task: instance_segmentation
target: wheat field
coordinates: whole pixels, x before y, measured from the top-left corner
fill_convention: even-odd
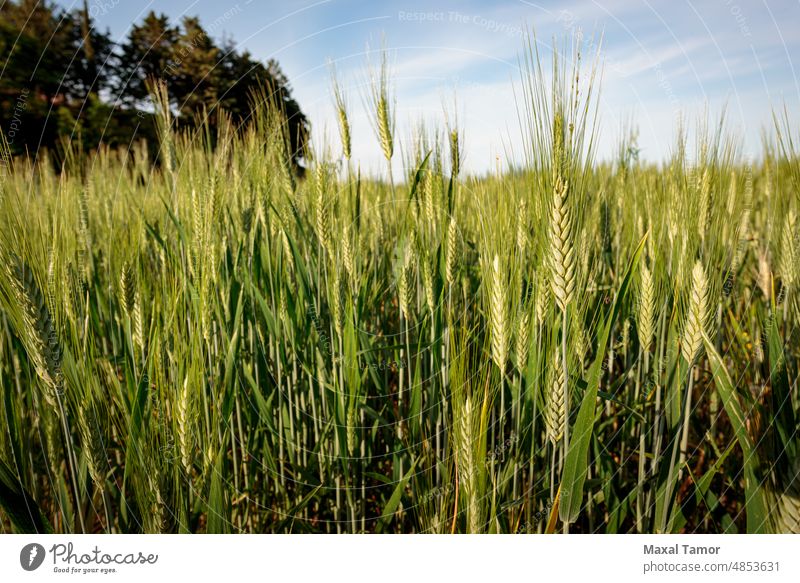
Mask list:
[[[386,61],[373,72],[371,89],[364,98],[386,166],[385,179],[362,175],[351,149],[350,115],[358,97],[334,82],[332,94],[339,117],[339,142],[314,145],[303,177],[293,171],[285,115],[265,91],[248,126],[235,129],[220,111],[215,130],[178,131],[169,109],[166,84],[153,86],[161,139],[155,161],[144,144],[87,155],[66,144],[58,170],[48,157],[10,159],[4,149],[0,198],[0,532],[195,533],[533,533],[800,532],[800,466],[798,370],[800,161],[788,115],[777,113],[758,157],[749,160],[722,120],[688,122],[661,165],[637,160],[634,131],[624,132],[614,161],[596,161],[599,70],[567,42],[560,58],[544,59],[529,43],[517,97],[525,162],[478,178],[462,173],[464,135],[452,115],[402,141],[396,135],[396,107]],[[403,175],[391,175],[395,160],[402,160]]]

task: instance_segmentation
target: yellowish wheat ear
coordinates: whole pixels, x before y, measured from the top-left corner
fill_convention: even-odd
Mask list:
[[[697,260],[692,270],[692,284],[681,347],[684,358],[690,363],[694,362],[701,352],[709,311],[709,292],[706,274],[703,265]]]
[[[496,254],[492,264],[490,276],[490,317],[492,357],[499,368],[503,371],[507,362],[509,341],[507,298],[507,287],[505,276],[501,271],[499,259]]]
[[[387,96],[383,95],[379,98],[377,110],[379,135],[381,147],[386,160],[390,161],[393,156],[393,146],[392,125],[390,121],[390,108]]]
[[[644,350],[648,349],[652,340],[654,332],[655,304],[655,292],[652,273],[644,263],[641,269],[639,297],[637,319],[639,342]]]
[[[758,251],[758,257],[757,284],[765,298],[769,299],[771,297],[772,289],[772,270],[770,265],[768,252],[764,247]]]
[[[549,305],[550,295],[550,289],[546,277],[540,272],[537,285],[535,301],[535,312],[537,321],[540,326],[544,324]]]
[[[338,83],[334,77],[333,84],[333,90],[337,116],[337,120],[338,124],[343,156],[350,161],[352,152],[351,147],[351,135],[350,126],[345,99]]]
[[[78,426],[83,450],[90,476],[98,489],[103,490],[105,481],[104,475],[107,464],[104,443],[98,427],[96,413],[92,405],[93,400],[90,396],[87,402],[81,402],[78,407]]]
[[[408,250],[401,267],[398,279],[398,296],[401,312],[406,319],[410,321],[411,287],[411,254]]]
[[[528,359],[530,344],[530,310],[527,303],[522,306],[518,321],[515,342],[515,364],[520,372],[524,372]]]
[[[356,284],[356,273],[355,264],[352,247],[351,232],[349,228],[346,228],[343,233],[342,250],[342,257],[345,269],[350,282],[354,285]]]
[[[452,286],[455,274],[457,247],[457,227],[455,218],[451,217],[448,227],[447,234],[447,243],[445,265],[445,275],[448,286]]]
[[[547,437],[553,445],[557,444],[563,435],[564,430],[565,418],[564,388],[566,383],[563,368],[557,352],[556,352],[550,368],[550,381],[546,398],[546,408],[545,421]]]
[[[126,316],[133,321],[136,298],[136,280],[133,268],[130,263],[126,261],[122,267],[120,277],[120,293],[122,306]]]
[[[191,401],[192,395],[189,384],[189,377],[187,376],[181,389],[179,392],[176,409],[176,418],[178,433],[178,444],[182,468],[186,475],[190,475],[193,459],[193,435],[191,427],[193,410]]]
[[[551,284],[554,298],[562,312],[566,311],[568,305],[572,302],[575,286],[575,261],[573,239],[573,223],[571,210],[568,201],[568,185],[558,177],[554,189],[551,213],[550,262]]]
[[[781,244],[780,270],[784,285],[788,288],[793,288],[797,280],[798,262],[800,259],[800,253],[798,253],[797,228],[797,219],[794,210],[790,210],[787,215],[782,231]]]
[[[459,477],[467,502],[467,523],[470,534],[479,533],[481,528],[480,501],[478,497],[477,483],[479,470],[474,449],[479,437],[476,433],[476,424],[473,415],[473,404],[470,396],[466,396],[458,424],[458,447]]]
[[[520,199],[518,209],[517,224],[516,241],[520,260],[524,261],[527,252],[529,240],[528,229],[528,216],[526,199],[524,197]]]

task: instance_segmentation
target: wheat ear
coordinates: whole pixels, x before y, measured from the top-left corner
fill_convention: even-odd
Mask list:
[[[350,282],[354,285],[356,285],[355,263],[353,254],[351,236],[351,228],[345,228],[343,235],[342,248],[342,256],[345,269]]]
[[[708,315],[709,290],[705,271],[701,263],[697,260],[692,271],[692,286],[688,312],[684,326],[683,342],[681,347],[684,357],[691,365],[700,354],[703,342],[703,335],[705,331]]]
[[[549,304],[550,295],[549,291],[550,291],[546,278],[543,273],[540,273],[538,280],[535,299],[534,309],[536,316],[537,323],[541,326],[544,324]]]
[[[93,400],[91,396],[86,403],[80,403],[78,409],[78,425],[84,454],[89,472],[93,482],[99,490],[103,490],[105,478],[103,470],[107,463],[103,440],[98,428],[96,421],[93,424],[89,417],[90,412],[94,414],[94,409],[92,405]]]
[[[57,395],[61,392],[63,384],[62,365],[62,351],[50,313],[45,303],[44,298],[30,268],[17,255],[12,255],[7,263],[15,297],[22,311],[25,330],[23,337],[27,340],[26,347],[33,364],[45,387],[44,395],[49,404],[55,406]]]
[[[315,178],[314,185],[315,189],[316,231],[323,251],[330,253],[331,247],[331,238],[330,223],[327,206],[325,202],[325,197],[327,181],[324,168],[322,164],[318,164],[315,170]]]
[[[378,99],[377,106],[378,129],[381,148],[387,161],[390,161],[393,156],[393,141],[391,115],[388,98],[382,88],[381,93]]]
[[[655,294],[652,273],[643,263],[641,271],[637,321],[639,341],[644,350],[648,349],[652,341],[654,330],[655,302]]]
[[[495,254],[490,274],[490,323],[492,340],[491,345],[493,359],[502,372],[504,371],[508,355],[509,338],[507,300],[508,295],[505,278],[501,271],[499,259]]]
[[[435,296],[433,270],[433,258],[426,254],[422,259],[422,272],[423,288],[425,295],[426,304],[430,313],[433,314],[435,307]]]
[[[480,533],[481,524],[480,511],[477,488],[477,465],[474,447],[475,441],[474,429],[475,421],[473,414],[471,397],[467,396],[464,402],[459,425],[459,471],[460,481],[463,485],[465,497],[467,501],[467,522],[470,535]]]
[[[528,241],[529,237],[528,232],[527,203],[524,197],[520,199],[518,207],[516,241],[520,260],[524,260],[528,246]]]
[[[712,206],[711,187],[711,181],[709,169],[704,168],[700,177],[699,190],[700,190],[699,197],[698,224],[697,222],[698,233],[700,240],[704,241],[709,230]]]
[[[176,417],[178,437],[178,445],[182,467],[187,477],[190,473],[192,464],[192,434],[191,429],[192,417],[191,394],[189,384],[189,377],[187,376],[179,393],[176,409]]]
[[[515,342],[515,353],[517,370],[523,373],[528,360],[530,339],[530,310],[528,304],[524,303],[518,321]]]
[[[568,199],[568,184],[559,177],[557,177],[553,193],[553,202],[551,211],[550,270],[553,295],[562,312],[566,312],[567,306],[572,301],[575,287],[575,262],[574,249],[572,237],[573,225],[572,215]]]
[[[445,275],[448,286],[452,286],[455,274],[457,247],[457,225],[454,217],[451,217],[449,223],[447,233],[447,243],[445,263]]]
[[[406,320],[410,321],[411,287],[411,267],[413,256],[413,245],[406,252],[400,271],[398,282],[398,294],[401,311]]]
[[[797,280],[798,260],[800,260],[800,255],[797,248],[797,219],[794,210],[790,210],[787,215],[786,220],[783,227],[781,241],[781,255],[779,268],[783,278],[783,282],[787,289],[793,288]]]
[[[341,144],[344,157],[349,161],[351,157],[351,136],[350,125],[348,117],[346,102],[339,84],[334,75],[333,84],[333,91],[337,115],[337,119]]]
[[[551,368],[551,376],[546,401],[546,409],[545,422],[547,437],[553,445],[557,445],[563,434],[565,423],[565,402],[564,400],[566,383],[565,378],[564,369],[561,365],[560,358],[556,350]]]
[[[133,321],[135,307],[136,291],[136,279],[131,264],[126,261],[122,267],[120,277],[120,292],[124,314]]]
[[[342,275],[342,270],[336,265],[335,270],[332,293],[332,304],[331,308],[334,326],[336,332],[339,337],[343,337],[343,331],[345,322],[346,298],[346,285]]]
[[[457,129],[453,128],[449,134],[449,140],[451,159],[451,174],[454,179],[458,177],[461,169],[461,151],[459,141],[459,135]]]
[[[357,409],[353,403],[347,408],[347,417],[346,438],[348,451],[350,456],[354,455],[359,445],[358,435],[356,430],[357,426]]]

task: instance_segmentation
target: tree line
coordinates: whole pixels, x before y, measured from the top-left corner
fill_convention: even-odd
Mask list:
[[[288,80],[275,60],[262,63],[245,50],[237,50],[235,42],[227,37],[217,43],[197,17],[184,17],[179,24],[172,23],[166,15],[151,12],[139,23],[133,24],[123,43],[113,43],[110,32],[97,30],[86,0],[81,8],[66,10],[44,0],[0,1],[0,124],[12,154],[35,153],[42,147],[58,152],[65,139],[86,150],[102,146],[124,146],[141,137],[155,145],[155,128],[149,96],[149,84],[154,79],[166,79],[171,104],[179,126],[193,127],[203,120],[214,126],[220,109],[225,110],[236,124],[246,123],[252,110],[254,91],[267,96],[285,110],[288,121],[290,145],[296,164],[301,160],[310,124],[292,95]]]

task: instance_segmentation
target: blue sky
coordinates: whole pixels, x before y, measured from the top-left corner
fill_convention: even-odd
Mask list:
[[[381,168],[380,151],[364,108],[368,55],[374,63],[383,38],[389,51],[397,100],[397,135],[407,143],[413,125],[423,118],[429,127],[443,122],[443,107],[456,111],[466,137],[466,168],[473,172],[485,172],[521,148],[513,87],[521,81],[517,58],[525,45],[524,30],[533,26],[545,53],[552,39],[580,31],[588,39],[602,32],[604,69],[600,108],[601,138],[597,155],[606,158],[612,156],[623,122],[631,119],[639,130],[639,143],[643,157],[659,161],[669,153],[680,113],[691,122],[705,115],[715,116],[726,106],[728,127],[744,137],[743,154],[758,154],[761,130],[771,124],[771,107],[785,105],[795,114],[800,104],[800,1],[707,0],[558,2],[517,0],[494,2],[428,0],[424,1],[368,2],[352,0],[314,0],[298,2],[193,0],[90,0],[89,8],[100,29],[109,28],[115,41],[123,39],[132,23],[140,21],[149,10],[165,13],[176,20],[185,15],[198,15],[213,37],[229,36],[259,59],[276,58],[291,81],[296,98],[313,123],[315,139],[338,139],[330,91],[329,61],[335,62],[352,110],[354,155],[367,171]],[[81,0],[60,0],[64,7],[79,5]]]

